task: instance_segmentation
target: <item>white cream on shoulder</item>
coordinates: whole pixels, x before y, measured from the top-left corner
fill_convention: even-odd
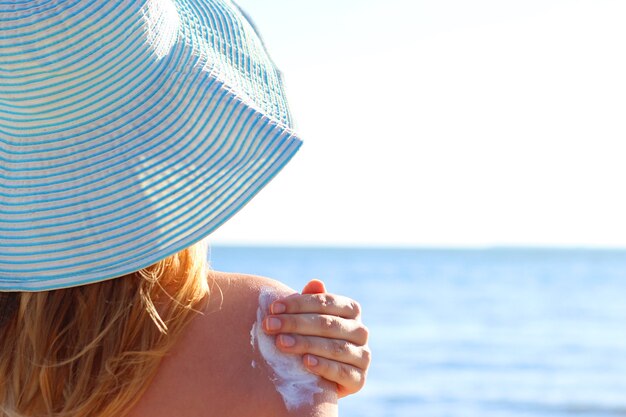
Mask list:
[[[313,404],[315,394],[323,391],[318,385],[319,377],[307,371],[302,364],[300,355],[285,354],[278,349],[275,344],[275,337],[267,335],[263,329],[262,323],[269,309],[270,304],[280,297],[272,288],[262,288],[259,297],[259,306],[257,310],[257,319],[251,330],[251,343],[253,348],[258,350],[265,361],[272,369],[274,374],[272,380],[277,390],[281,395],[288,410],[296,409],[305,404]],[[259,365],[253,361],[252,367]]]

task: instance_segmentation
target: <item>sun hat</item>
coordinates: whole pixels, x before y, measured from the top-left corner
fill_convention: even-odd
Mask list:
[[[34,0],[30,1],[0,1],[0,291],[42,291],[88,284],[124,275],[150,265],[203,239],[240,209],[289,161],[302,143],[294,132],[280,73],[271,60],[254,27],[231,0]]]

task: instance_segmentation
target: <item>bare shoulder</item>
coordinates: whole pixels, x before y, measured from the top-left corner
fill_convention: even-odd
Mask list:
[[[268,289],[282,295],[289,295],[297,292],[280,282],[266,277],[252,275],[211,271],[209,279],[213,295],[212,299],[213,305],[209,307],[209,310],[214,310],[216,306],[216,302],[220,301],[220,293],[221,295],[221,308],[227,311],[234,309],[240,312],[247,310],[256,312],[258,305],[258,299],[260,294]]]
[[[294,402],[286,400],[280,389],[280,375],[276,375],[276,363],[270,364],[267,359],[270,342],[259,327],[259,321],[265,313],[260,303],[268,302],[271,298],[291,294],[295,291],[279,282],[265,277],[217,272],[213,271],[209,279],[212,290],[208,305],[190,324],[169,355],[164,359],[154,380],[129,417],[154,417],[178,415],[191,417],[228,416],[238,417],[329,416],[336,416],[336,397],[333,386],[313,376],[315,389],[308,400],[294,407]],[[280,358],[280,360],[298,362],[300,358]]]

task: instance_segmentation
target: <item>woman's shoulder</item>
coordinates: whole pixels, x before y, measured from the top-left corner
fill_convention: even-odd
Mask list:
[[[211,291],[208,303],[190,323],[170,353],[162,362],[155,378],[130,417],[141,417],[149,415],[153,417],[178,415],[189,416],[277,417],[295,415],[301,416],[312,415],[323,416],[336,414],[336,410],[331,393],[332,386],[318,380],[320,395],[315,395],[314,402],[300,410],[289,410],[275,385],[276,375],[259,348],[259,337],[264,337],[259,331],[265,302],[268,298],[285,296],[296,292],[280,282],[264,277],[211,271],[209,279]]]
[[[209,285],[211,289],[211,295],[209,304],[205,310],[206,315],[221,309],[225,314],[236,309],[239,312],[247,311],[255,313],[258,306],[258,300],[262,293],[272,292],[278,295],[285,296],[295,293],[296,291],[276,280],[262,276],[234,273],[211,271],[209,275]]]

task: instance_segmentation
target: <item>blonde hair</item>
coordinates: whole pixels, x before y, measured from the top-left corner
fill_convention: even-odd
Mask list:
[[[0,417],[42,416],[69,417],[121,416],[128,412],[146,389],[155,374],[161,359],[174,343],[199,306],[208,299],[207,264],[207,242],[202,241],[139,271],[118,278],[84,286],[45,292],[27,293],[13,293],[18,299],[16,312],[0,329]]]

